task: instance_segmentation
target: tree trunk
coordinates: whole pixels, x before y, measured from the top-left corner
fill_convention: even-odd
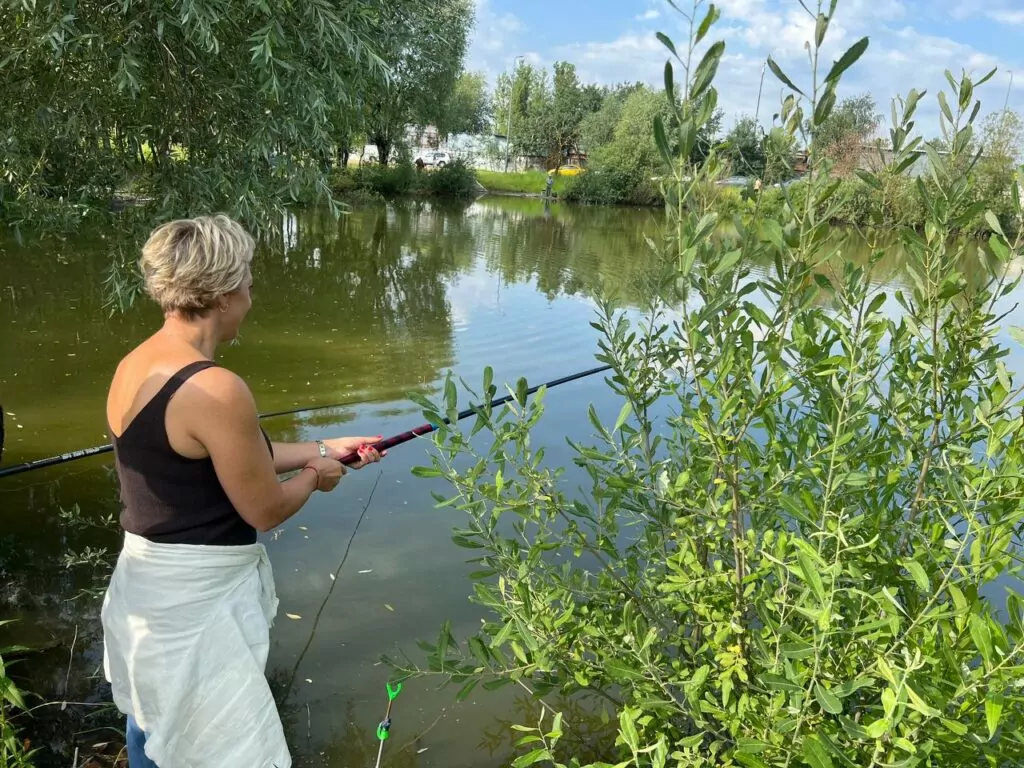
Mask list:
[[[381,136],[375,136],[373,142],[378,151],[378,162],[383,166],[387,166],[392,146],[392,142]]]

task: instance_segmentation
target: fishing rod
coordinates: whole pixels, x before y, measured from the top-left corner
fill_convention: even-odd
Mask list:
[[[26,472],[69,462],[79,459],[111,452],[114,447],[110,444],[78,450],[51,457],[26,462],[8,467],[0,467],[0,479]],[[374,448],[382,451],[435,431],[440,426],[427,423],[405,432],[385,439],[374,444]],[[544,383],[527,389],[525,394],[530,395],[542,388],[551,388],[609,370],[612,365],[604,365]],[[277,416],[311,412],[339,407],[349,404],[331,404],[269,413],[260,415],[261,419]],[[456,421],[475,415],[480,407],[475,405],[457,413]],[[516,395],[508,395],[492,401],[489,405],[490,408],[498,407],[515,399]],[[353,452],[339,459],[344,464],[353,464],[360,460],[357,454]],[[451,424],[450,420],[446,417],[442,423]]]
[[[46,458],[26,462],[8,467],[0,467],[0,479],[9,476],[53,466],[88,457],[108,453],[113,451],[112,443],[78,450]],[[325,405],[305,407],[259,414],[258,419],[264,419],[300,413],[305,413],[331,409],[347,406],[352,403],[334,403]]]

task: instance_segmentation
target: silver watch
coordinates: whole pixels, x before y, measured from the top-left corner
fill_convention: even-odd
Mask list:
[[[323,441],[319,439],[315,441],[318,447],[320,455],[323,459],[327,457],[327,449]]]

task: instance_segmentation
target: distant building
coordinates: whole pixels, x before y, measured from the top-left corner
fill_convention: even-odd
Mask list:
[[[447,151],[474,169],[502,172],[506,170],[507,137],[502,134],[453,134],[443,141],[435,125],[420,126],[410,125],[405,129],[404,142],[411,157],[425,150]],[[507,159],[507,171],[512,172],[531,170],[546,170],[554,165],[545,156],[516,156],[510,154]],[[378,151],[375,145],[368,144],[350,149],[350,164],[372,164],[378,162]],[[573,163],[584,165],[587,159],[586,152],[572,152],[562,164]]]

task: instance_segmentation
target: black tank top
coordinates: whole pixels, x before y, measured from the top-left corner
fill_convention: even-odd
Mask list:
[[[165,415],[168,403],[185,381],[196,373],[216,365],[211,361],[203,360],[189,364],[170,377],[160,390],[137,414],[119,438],[111,432],[123,506],[120,521],[125,530],[157,543],[213,545],[243,545],[257,541],[257,531],[240,516],[221,486],[210,458],[192,459],[178,454],[170,445],[166,430]],[[268,448],[273,453],[270,440],[263,432]]]

